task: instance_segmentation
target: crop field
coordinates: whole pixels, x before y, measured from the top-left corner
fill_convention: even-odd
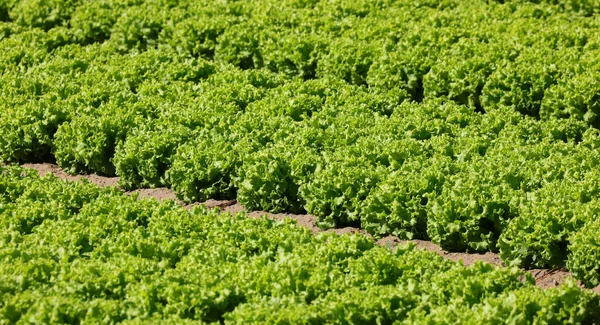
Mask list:
[[[0,0],[0,324],[504,324],[600,324],[600,4],[600,0],[107,0]],[[460,263],[414,246],[425,241],[449,254],[494,254],[499,263]],[[569,275],[551,288],[537,286],[531,268]],[[143,189],[166,189],[177,199],[159,201],[138,195]],[[272,214],[313,217],[318,231]],[[205,202],[238,203],[245,211],[230,214]],[[44,164],[71,176],[44,175],[26,166]],[[387,247],[378,240],[389,237],[406,244]],[[91,177],[118,182],[115,186],[87,181]],[[357,229],[355,234],[340,234],[340,229]]]

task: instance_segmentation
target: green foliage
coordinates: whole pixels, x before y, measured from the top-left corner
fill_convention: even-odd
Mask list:
[[[445,180],[445,173],[449,171],[440,158],[437,164],[426,166],[407,163],[408,167],[388,174],[371,192],[361,206],[361,226],[370,233],[378,235],[392,234],[404,239],[427,239],[428,204],[439,194]]]
[[[554,86],[547,89],[542,104],[540,113],[541,117],[548,119],[553,118],[570,118],[583,121],[596,127],[600,126],[598,116],[600,109],[598,105],[600,93],[600,82],[597,78],[596,74],[586,73],[567,80],[562,80]]]
[[[259,49],[259,39],[261,26],[254,22],[246,22],[234,25],[227,29],[223,34],[219,36],[215,51],[215,59],[224,61],[242,69],[248,69],[261,68],[263,65],[263,59]]]
[[[294,213],[303,212],[303,202],[298,193],[299,187],[309,181],[318,161],[319,156],[308,148],[297,147],[292,151],[286,151],[285,146],[276,145],[243,157],[243,162],[237,170],[233,183],[238,190],[237,199],[249,210],[260,210],[274,212],[290,211]]]
[[[555,6],[561,10],[568,12],[578,13],[585,16],[591,16],[598,13],[600,10],[600,4],[595,0],[512,0],[508,1],[500,0],[493,0],[501,3],[507,2],[508,3],[541,3],[550,4]]]
[[[382,45],[375,42],[367,41],[358,41],[354,39],[346,38],[341,38],[331,43],[327,51],[319,61],[317,72],[317,77],[334,76],[354,85],[363,85],[367,83],[367,77],[370,68],[373,63],[373,58],[379,56],[378,53]]]
[[[189,55],[211,59],[214,57],[219,38],[231,24],[231,21],[225,17],[218,16],[214,17],[209,16],[200,18],[195,17],[191,17],[178,22],[174,24],[167,24],[159,37],[159,41],[179,52],[185,53]]]
[[[237,199],[248,208],[282,212],[308,212],[317,215],[323,227],[358,225],[376,237],[392,234],[405,238],[428,238],[450,250],[499,251],[507,264],[535,267],[572,267],[579,278],[594,284],[594,255],[582,257],[596,210],[600,139],[597,117],[600,43],[597,0],[498,1],[416,0],[349,1],[273,0],[242,1],[118,0],[0,0],[0,160],[6,163],[55,162],[71,173],[95,173],[120,176],[122,188],[168,186],[188,203],[210,199]],[[102,316],[113,320],[150,321],[176,321],[181,317],[219,322],[240,303],[285,310],[279,321],[332,322],[387,322],[387,316],[421,320],[421,311],[392,310],[379,304],[344,306],[344,299],[381,295],[404,304],[419,303],[378,285],[327,298],[315,283],[303,298],[250,300],[228,282],[196,303],[189,288],[171,288],[167,298],[156,296],[160,286],[132,285],[129,305],[144,306],[134,310],[103,302],[85,313],[73,306],[83,306],[70,296],[60,296],[55,315],[46,317],[50,294],[21,293],[9,313],[11,322],[30,305],[35,306],[27,317],[38,322],[93,321]],[[1,180],[8,193],[2,195],[0,211],[7,211],[7,238],[30,236],[43,224],[71,219],[75,213],[61,204],[48,205],[34,202],[23,208],[15,201],[24,188],[11,181]],[[447,308],[429,308],[432,323],[445,315],[470,316],[468,307],[449,304]],[[240,315],[262,322],[275,321],[260,310],[240,309]],[[498,308],[487,318],[472,317],[469,321],[493,322],[513,309]],[[53,270],[57,262],[41,258],[33,269]],[[176,311],[164,309],[165,300],[174,301]],[[514,322],[533,322],[534,312]],[[145,234],[137,232],[130,237],[144,243]],[[155,244],[142,254],[160,253]],[[532,305],[531,310],[544,310],[542,305]],[[273,297],[264,282],[265,296]],[[548,322],[563,320],[549,315]]]
[[[581,279],[588,287],[594,287],[600,284],[600,266],[597,262],[599,258],[600,249],[600,245],[598,241],[599,222],[596,220],[590,220],[587,224],[578,231],[572,234],[569,240],[569,254],[567,262],[567,266],[577,279]]]
[[[9,15],[11,19],[19,24],[32,28],[36,27],[46,30],[62,25],[67,25],[73,11],[84,1],[78,0],[26,0],[24,1],[16,1],[15,5],[9,10]]]
[[[588,323],[599,316],[596,306],[598,302],[597,296],[590,292],[586,292],[582,296],[575,281],[568,281],[561,290],[549,289],[544,292],[534,292],[530,289],[525,288],[501,294],[469,309],[465,306],[451,305],[434,309],[420,321],[430,323],[453,323],[457,322],[467,324],[519,323],[527,324],[532,323],[564,323],[569,324]]]
[[[511,209],[510,204],[506,199],[511,197],[509,190],[498,186],[484,187],[474,179],[457,177],[448,179],[441,193],[431,204],[427,227],[427,231],[430,238],[441,245],[445,249],[452,251],[460,251],[464,250],[475,251],[484,251],[495,250],[495,242],[509,221],[516,214]]]
[[[434,98],[445,97],[462,105],[467,105],[476,108],[481,108],[480,97],[483,88],[488,78],[492,74],[494,67],[494,62],[506,54],[499,50],[490,46],[482,45],[476,40],[469,39],[455,44],[446,50],[439,53],[438,60],[432,67],[430,71],[423,78],[423,87],[425,90],[424,96],[428,98]]]
[[[437,53],[435,48],[418,44],[402,44],[394,51],[380,56],[373,64],[368,74],[367,81],[370,87],[387,91],[392,91],[405,90],[414,101],[421,101],[424,95],[423,84],[423,78],[429,71],[435,60]]]
[[[158,45],[158,41],[159,35],[163,27],[167,12],[158,4],[153,5],[135,6],[127,8],[119,17],[112,27],[110,37],[110,41],[121,51],[143,51],[154,48]]]
[[[241,162],[236,158],[237,154],[234,147],[223,138],[209,134],[200,134],[195,136],[188,142],[177,149],[171,159],[172,163],[166,174],[172,189],[176,191],[179,198],[186,202],[203,201],[209,199],[225,199],[235,197],[235,188],[232,182],[232,177],[236,167]]]
[[[4,73],[13,69],[16,71],[23,72],[29,68],[44,61],[49,51],[53,49],[49,47],[50,39],[49,35],[37,29],[33,29],[16,34],[11,37],[4,39],[0,42],[0,71]]]
[[[144,124],[139,128],[135,129],[127,138],[124,142],[119,142],[116,147],[113,161],[116,174],[120,176],[119,185],[124,188],[132,189],[132,188],[164,186],[168,184],[165,178],[165,173],[171,166],[171,160],[177,149],[180,144],[190,138],[191,134],[190,130],[178,124],[163,123],[151,124]]]
[[[105,175],[114,175],[115,169],[112,160],[116,146],[125,139],[130,128],[136,123],[134,115],[130,113],[128,117],[121,115],[119,119],[112,118],[119,110],[112,108],[103,108],[99,113],[100,117],[96,118],[89,116],[80,116],[73,119],[70,123],[61,125],[56,132],[54,144],[54,155],[59,165],[70,173],[95,172]]]
[[[361,207],[369,192],[384,176],[384,171],[370,164],[362,157],[354,157],[345,152],[339,151],[331,155],[324,155],[317,165],[313,177],[300,190],[300,196],[304,199],[306,211],[319,217],[320,226],[327,228],[346,225],[359,222]]]
[[[537,49],[529,49],[521,53],[514,61],[504,60],[499,64],[500,68],[491,74],[482,91],[481,103],[485,110],[496,108],[500,106],[510,107],[523,114],[536,117],[540,116],[540,109],[544,96],[545,90],[555,84],[561,73],[560,67],[561,59],[572,63],[577,54],[572,51],[566,51],[559,53],[543,47],[543,50]],[[536,58],[542,56],[552,58],[553,63],[544,63]]]
[[[75,38],[80,42],[84,44],[98,42],[102,42],[108,39],[117,20],[123,13],[126,6],[123,5],[124,1],[106,0],[99,1],[90,1],[84,2],[73,11],[70,22]]]
[[[510,264],[531,267],[545,267],[559,265],[563,265],[567,259],[570,234],[574,234],[587,222],[594,219],[598,212],[597,199],[591,199],[598,196],[598,190],[592,180],[591,188],[584,183],[558,182],[544,187],[531,195],[528,199],[536,204],[528,204],[521,207],[519,216],[510,223],[502,234],[499,241],[499,247],[502,258]]]
[[[521,281],[523,273],[517,269],[504,269],[481,263],[468,267],[446,260],[434,253],[419,250],[412,246],[399,246],[394,251],[377,245],[365,236],[324,233],[317,236],[288,220],[278,221],[220,214],[198,207],[189,211],[172,202],[160,202],[128,196],[115,189],[102,189],[87,183],[62,181],[53,176],[40,178],[35,172],[10,166],[0,172],[0,197],[11,199],[10,208],[0,209],[1,258],[5,262],[0,265],[0,319],[5,322],[33,321],[47,323],[59,322],[194,323],[214,322],[237,323],[298,322],[375,324],[396,321],[405,323],[438,322],[442,315],[455,321],[492,323],[501,319],[523,323],[550,322],[585,322],[598,316],[598,297],[577,287],[573,282],[545,291],[535,287],[531,276]]]
[[[0,159],[7,161],[24,162],[47,161],[51,158],[51,149],[53,145],[54,134],[60,125],[67,119],[66,112],[58,107],[53,103],[44,103],[40,102],[36,103],[28,102],[27,104],[21,105],[16,109],[7,110],[1,113],[0,126],[0,130],[5,135],[0,138]]]
[[[273,31],[271,35],[266,35],[265,39],[261,44],[263,61],[265,66],[271,70],[277,72],[290,76],[297,76],[305,80],[311,79],[316,76],[319,59],[318,56],[322,51],[326,43],[324,39],[318,35],[301,33],[299,32],[293,33]]]

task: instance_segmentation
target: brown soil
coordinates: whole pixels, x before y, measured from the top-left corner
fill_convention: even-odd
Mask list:
[[[160,201],[165,200],[173,200],[177,202],[183,206],[183,202],[179,201],[173,191],[167,188],[144,188],[142,189],[138,189],[127,193],[133,193],[137,194],[139,198],[152,198],[156,199]]]
[[[398,245],[413,243],[417,248],[433,252],[453,261],[461,261],[464,265],[468,266],[480,261],[503,267],[505,266],[498,254],[490,252],[478,254],[445,251],[438,245],[429,241],[419,240],[401,240],[394,236],[388,236],[375,241],[380,245],[392,248]],[[154,198],[160,200],[173,200],[188,208],[198,205],[203,205],[209,208],[217,208],[226,213],[233,213],[246,212],[245,208],[235,200],[214,200],[186,205],[178,199],[173,191],[167,188],[155,188],[151,189],[140,189],[126,193],[130,194],[137,193],[140,198]],[[71,180],[78,180],[85,178],[91,182],[100,186],[118,186],[119,177],[104,177],[93,174],[87,175],[69,175],[62,170],[57,165],[45,163],[38,164],[23,164],[22,167],[36,170],[42,175],[51,173],[62,179]],[[559,285],[572,275],[568,271],[562,270],[531,269],[527,270],[535,279],[538,286],[542,288],[551,288]],[[247,212],[248,217],[257,218],[264,216],[278,220],[289,218],[294,219],[299,226],[305,227],[316,233],[324,231],[316,225],[317,217],[310,215],[301,215],[286,213],[280,213],[276,214],[262,211]],[[362,229],[350,227],[325,230],[339,234],[358,233],[370,236]],[[600,286],[591,290],[600,294]]]
[[[62,179],[73,181],[80,180],[84,178],[89,180],[90,182],[102,187],[109,186],[117,186],[119,181],[119,177],[109,177],[99,176],[95,174],[83,175],[70,175],[62,170],[59,166],[53,164],[43,163],[36,163],[34,164],[25,164],[21,165],[21,167],[33,169],[37,171],[42,176],[49,174],[53,174]]]

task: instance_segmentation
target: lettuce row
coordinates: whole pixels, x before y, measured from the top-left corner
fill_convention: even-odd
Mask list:
[[[314,234],[288,220],[278,222],[264,218],[252,219],[241,214],[232,216],[198,207],[189,211],[171,201],[161,202],[129,196],[114,188],[100,188],[85,182],[66,182],[51,176],[39,177],[35,171],[14,167],[3,167],[0,176],[0,231],[2,242],[0,273],[0,319],[4,322],[82,323],[93,322],[156,323],[263,323],[279,322],[354,323],[375,324],[393,322],[410,324],[460,322],[472,324],[507,322],[534,324],[541,322],[578,323],[591,322],[600,315],[600,302],[598,296],[577,286],[574,281],[568,281],[559,287],[545,290],[536,287],[532,278],[515,268],[500,268],[480,262],[470,267],[444,259],[434,253],[418,250],[413,246],[400,246],[393,250],[375,245],[371,239],[359,234],[341,236],[331,233]]]

